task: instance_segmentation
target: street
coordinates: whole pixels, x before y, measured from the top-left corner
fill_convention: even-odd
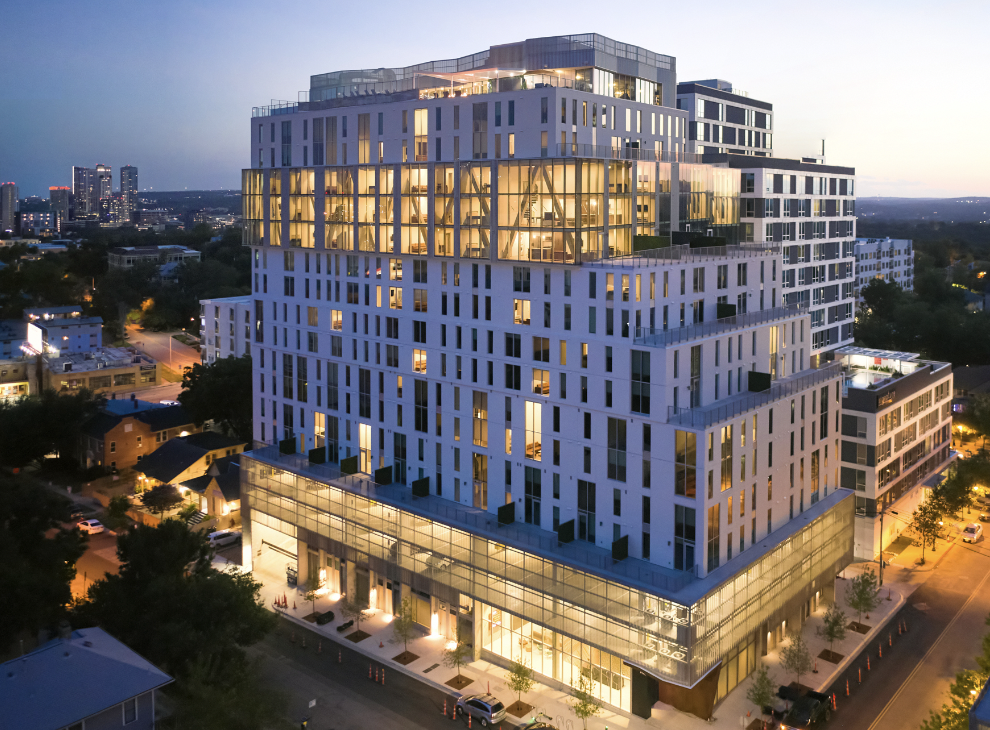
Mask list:
[[[71,585],[72,595],[77,598],[83,596],[94,581],[101,579],[107,573],[116,574],[120,566],[116,556],[116,537],[107,531],[98,534],[90,535],[87,549],[76,565],[76,576]]]
[[[127,324],[125,330],[125,335],[130,344],[156,360],[166,365],[169,369],[181,374],[184,368],[201,363],[201,355],[193,348],[183,344],[171,337],[172,333],[156,332],[143,329],[139,325]]]
[[[311,717],[307,730],[408,730],[424,728],[428,730],[456,730],[466,725],[464,721],[449,719],[454,690],[448,696],[448,720],[443,715],[445,695],[440,691],[389,667],[386,672],[385,688],[368,678],[369,659],[353,649],[350,642],[322,639],[322,653],[317,653],[321,639],[281,618],[277,630],[249,650],[249,655],[262,658],[262,671],[266,684],[283,691],[290,696],[288,719],[297,724],[305,717]],[[451,672],[440,667],[438,680]],[[502,727],[511,728],[515,724],[505,720]],[[307,706],[314,698],[317,702],[312,709]],[[302,647],[303,635],[307,635],[306,648]]]
[[[974,545],[957,542],[921,586],[910,597],[907,603],[890,624],[893,646],[883,641],[883,658],[879,658],[876,646],[865,652],[834,683],[830,691],[836,693],[838,710],[827,727],[854,730],[883,730],[887,728],[918,728],[931,709],[940,709],[955,673],[962,669],[975,668],[974,657],[980,649],[980,640],[990,629],[985,622],[990,610],[990,593],[984,589],[990,580],[990,546],[984,541]],[[905,621],[910,632],[905,636],[897,637],[897,621]],[[847,680],[851,688],[851,697],[844,696]],[[866,669],[866,653],[870,653],[871,669]],[[863,675],[862,685],[858,685],[859,669]]]
[[[168,400],[177,401],[182,388],[182,382],[165,382],[163,385],[127,392],[117,394],[117,400],[128,400],[133,393],[137,399],[154,403],[164,400]]]

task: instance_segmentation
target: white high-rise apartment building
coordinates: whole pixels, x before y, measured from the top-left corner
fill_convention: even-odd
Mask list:
[[[783,240],[738,241],[741,172],[726,163],[713,166],[684,151],[687,113],[674,108],[675,59],[596,35],[536,39],[499,46],[463,58],[408,67],[314,75],[308,102],[255,108],[250,127],[251,168],[243,171],[245,245],[252,247],[255,450],[242,456],[245,566],[261,574],[296,554],[300,575],[389,614],[408,596],[417,621],[435,634],[461,637],[494,663],[523,660],[547,681],[572,686],[587,671],[601,700],[647,718],[657,699],[704,717],[782,636],[832,593],[834,576],[853,556],[854,494],[839,488],[840,364],[816,366],[811,314],[803,301],[783,306]]]
[[[855,291],[857,307],[864,305],[862,291],[874,278],[898,284],[905,291],[913,291],[914,269],[914,256],[913,241],[906,239],[892,239],[887,238],[860,239],[855,240]]]
[[[732,83],[719,79],[683,82],[677,84],[677,107],[689,113],[687,144],[686,151],[700,154],[731,153],[762,157],[772,157],[773,109],[770,103],[749,98],[747,93],[733,88]]]
[[[252,300],[250,296],[222,298],[201,300],[201,315],[200,330],[201,352],[203,363],[208,364],[230,356],[239,357],[250,354],[251,332],[252,322],[251,318]]]

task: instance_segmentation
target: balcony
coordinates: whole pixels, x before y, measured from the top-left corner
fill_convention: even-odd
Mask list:
[[[668,407],[668,423],[700,429],[704,429],[773,402],[798,394],[822,382],[841,377],[842,373],[841,363],[836,362],[780,380],[767,391],[755,393],[743,393],[718,401],[712,405],[693,408],[680,408]]]
[[[701,323],[666,330],[646,327],[636,328],[634,340],[635,345],[663,348],[676,344],[711,336],[717,336],[730,332],[755,326],[806,316],[809,312],[806,303],[797,303],[789,305],[756,311],[715,320],[711,322]]]
[[[688,245],[673,245],[661,248],[641,250],[628,254],[592,261],[585,261],[587,265],[605,267],[640,268],[685,263],[700,263],[708,261],[726,261],[730,259],[745,259],[766,256],[779,256],[781,251],[780,246],[772,243],[759,243],[706,247],[692,247]]]

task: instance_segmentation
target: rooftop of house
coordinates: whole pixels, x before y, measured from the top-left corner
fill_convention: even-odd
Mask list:
[[[136,400],[108,400],[100,411],[85,422],[82,428],[83,432],[91,436],[100,438],[128,418],[133,418],[148,425],[150,431],[160,431],[187,426],[191,426],[194,422],[181,405],[167,405]]]
[[[243,446],[245,442],[212,432],[203,432],[169,440],[139,462],[134,468],[147,477],[163,483],[171,483],[181,474],[194,465],[210,452],[218,450]]]
[[[65,638],[58,638],[25,655],[2,664],[3,680],[0,684],[0,705],[7,723],[22,730],[57,730],[77,723],[129,699],[169,684],[173,679],[100,628],[74,630]]]
[[[232,456],[215,460],[204,475],[188,480],[180,485],[198,493],[203,493],[209,486],[211,482],[215,479],[226,501],[240,500],[240,453]]]

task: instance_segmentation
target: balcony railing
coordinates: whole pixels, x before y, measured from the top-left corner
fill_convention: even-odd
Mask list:
[[[556,157],[575,157],[618,160],[638,160],[668,162],[698,163],[702,162],[702,156],[694,153],[680,152],[670,150],[658,152],[653,149],[572,143],[558,144],[556,146]]]
[[[668,423],[697,428],[706,428],[767,404],[799,393],[819,383],[842,376],[841,363],[835,362],[807,373],[782,381],[763,392],[742,394],[723,401],[721,405],[715,404],[706,407],[682,408],[668,407]]]
[[[694,324],[666,330],[653,327],[636,327],[634,340],[635,344],[661,348],[675,344],[758,325],[808,315],[808,308],[805,302],[736,315],[719,319],[709,322]]]
[[[780,255],[780,245],[759,243],[693,248],[688,245],[674,245],[662,248],[643,250],[586,263],[590,265],[629,268],[653,267],[670,263],[687,262],[698,263],[706,261],[745,258],[768,255]]]

